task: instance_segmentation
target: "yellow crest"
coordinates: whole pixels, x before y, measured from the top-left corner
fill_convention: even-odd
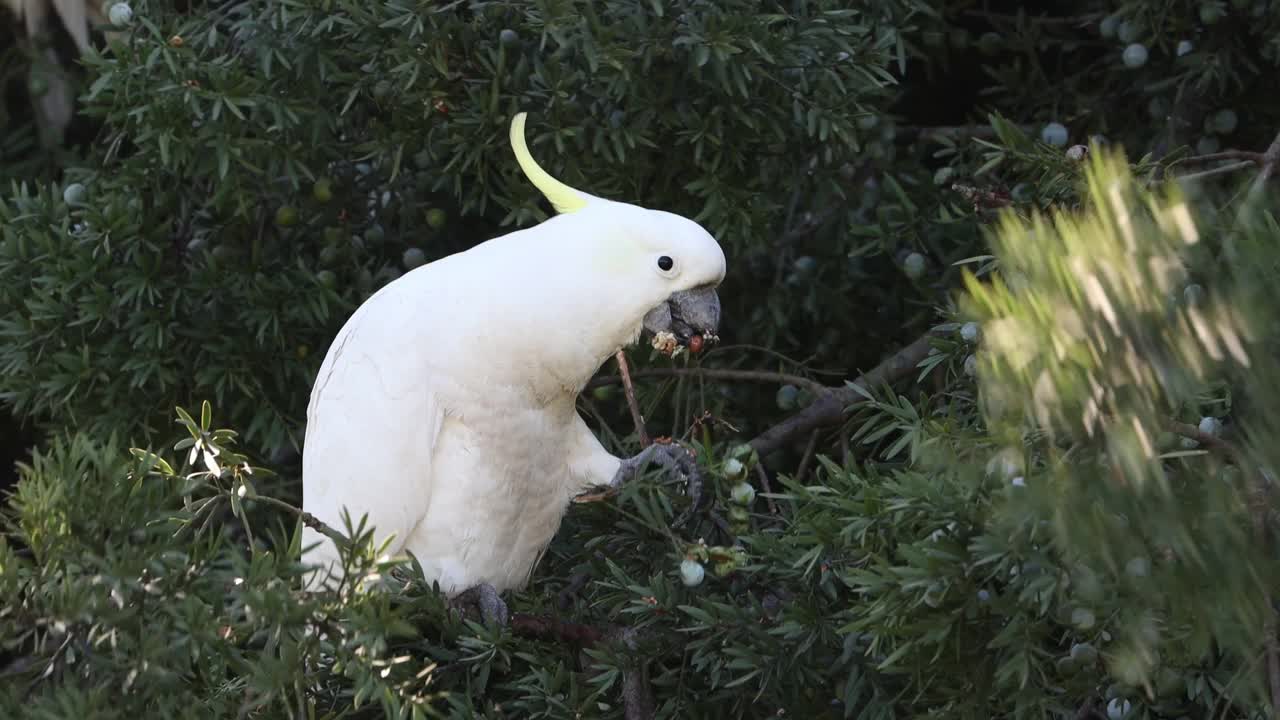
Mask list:
[[[586,206],[588,200],[584,194],[550,176],[533,158],[526,144],[524,134],[525,121],[527,113],[521,112],[514,116],[510,129],[510,139],[518,162],[523,172],[551,203],[558,213],[570,213]]]

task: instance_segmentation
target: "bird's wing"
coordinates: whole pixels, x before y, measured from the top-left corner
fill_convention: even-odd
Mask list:
[[[347,532],[341,514],[346,507],[353,527],[358,527],[362,514],[367,514],[365,524],[375,530],[375,546],[394,534],[388,553],[398,553],[431,503],[433,458],[446,410],[427,373],[405,346],[404,324],[392,321],[409,308],[409,299],[398,293],[380,293],[356,311],[336,338],[318,373],[311,397],[303,453],[304,509],[339,532]],[[303,545],[321,543],[303,559],[308,563],[332,564],[339,558],[332,542],[309,528],[304,532]]]

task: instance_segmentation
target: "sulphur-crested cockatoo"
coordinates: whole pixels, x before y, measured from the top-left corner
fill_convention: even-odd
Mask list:
[[[497,592],[523,586],[559,526],[572,497],[594,486],[618,486],[652,460],[672,469],[688,468],[689,454],[675,445],[653,445],[625,460],[608,453],[576,412],[576,398],[603,363],[646,330],[686,344],[694,335],[711,336],[718,328],[720,307],[716,289],[725,276],[726,260],[720,245],[702,226],[682,216],[592,196],[555,180],[536,163],[525,146],[523,112],[512,120],[510,136],[521,170],[550,201],[558,215],[534,227],[514,232],[417,268],[379,290],[353,313],[332,343],[318,373],[309,404],[303,452],[304,510],[339,530],[344,507],[353,523],[365,515],[376,544],[391,536],[390,552],[410,552],[447,595],[475,594],[488,618],[505,622],[506,610]],[[308,587],[335,580],[341,571],[333,541],[308,527],[304,532],[305,562],[316,564]]]

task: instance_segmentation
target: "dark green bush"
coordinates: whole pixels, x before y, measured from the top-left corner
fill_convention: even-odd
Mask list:
[[[1263,718],[1276,704],[1274,478],[1280,378],[1274,173],[1280,169],[1280,11],[1272,2],[1095,2],[1038,8],[903,0],[857,8],[838,2],[291,2],[232,0],[189,7],[137,1],[131,26],[83,59],[79,128],[63,149],[38,151],[25,90],[34,48],[5,49],[0,211],[0,399],[47,437],[11,496],[0,533],[0,714],[6,717],[664,717]],[[554,174],[593,193],[694,216],[720,237],[729,260],[722,345],[675,374],[670,362],[632,351],[648,430],[695,444],[712,502],[678,525],[690,503],[665,477],[648,475],[606,501],[575,504],[527,590],[507,597],[516,619],[504,629],[452,613],[412,566],[358,543],[349,561],[373,592],[299,592],[296,446],[314,373],[336,330],[358,303],[405,270],[546,217],[549,211],[515,167],[506,136],[511,115],[528,110],[531,151]],[[634,453],[637,439],[610,366],[580,405],[609,448]],[[208,401],[255,462],[234,453],[231,433],[180,413],[180,443],[171,447],[174,409]],[[705,567],[700,585],[681,583],[682,560]],[[881,374],[848,383],[892,355]]]

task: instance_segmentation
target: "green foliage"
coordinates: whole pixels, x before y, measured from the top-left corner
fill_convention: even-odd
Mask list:
[[[1275,186],[1255,182],[1258,160],[1190,158],[1226,146],[1263,152],[1280,128],[1280,14],[1272,3],[1131,1],[1003,14],[967,3],[707,2],[230,2],[184,9],[138,0],[132,25],[84,60],[80,121],[95,124],[84,143],[43,154],[13,92],[0,115],[0,399],[50,437],[25,467],[0,523],[0,715],[13,716],[625,718],[648,688],[658,718],[1118,717],[1258,717],[1267,711],[1277,574],[1273,490],[1280,429]],[[729,259],[723,345],[688,361],[690,368],[779,370],[782,385],[745,386],[732,376],[638,377],[650,433],[672,435],[696,446],[710,503],[697,509],[664,477],[645,476],[603,501],[575,504],[527,590],[506,597],[517,619],[507,628],[487,627],[451,608],[408,559],[384,557],[357,518],[339,531],[355,540],[343,557],[355,582],[331,593],[300,592],[297,462],[274,452],[298,442],[313,375],[337,328],[360,301],[407,270],[549,214],[511,160],[508,120],[527,109],[531,152],[555,175],[590,192],[696,217],[720,237]],[[843,424],[759,458],[740,443],[812,403],[930,328],[932,352],[896,384],[859,388]],[[622,454],[637,445],[620,394],[603,384],[580,403],[608,447]],[[0,56],[0,77],[26,84],[32,54],[14,49]],[[182,436],[169,446],[173,407],[202,407],[198,418],[178,411]],[[1122,61],[1132,42],[1147,47],[1145,64]],[[635,357],[639,369],[662,373],[667,361]]]
[[[83,111],[105,125],[86,166],[67,174],[90,189],[85,201],[66,207],[56,186],[17,190],[0,210],[4,317],[3,391],[17,409],[94,432],[127,425],[150,439],[173,405],[215,397],[257,447],[278,447],[296,433],[321,350],[356,303],[401,274],[406,250],[420,249],[427,262],[488,238],[507,225],[546,218],[510,155],[507,124],[515,111],[532,110],[530,145],[551,173],[603,196],[632,198],[704,221],[741,265],[767,261],[791,192],[806,194],[807,203],[850,203],[841,173],[867,139],[856,121],[885,102],[897,20],[911,15],[907,5],[890,4],[868,17],[831,2],[806,3],[800,14],[747,12],[753,3],[714,3],[685,9],[572,3],[480,3],[423,8],[413,3],[274,5],[250,2],[188,16],[150,6],[128,34],[85,62],[93,75]],[[502,29],[519,27],[515,43],[498,43]]]

